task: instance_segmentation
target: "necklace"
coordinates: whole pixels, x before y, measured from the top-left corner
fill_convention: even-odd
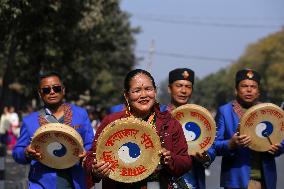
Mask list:
[[[147,123],[151,125],[153,129],[157,130],[156,129],[156,124],[155,126],[156,120],[156,115],[154,111],[148,118],[147,121]],[[131,116],[136,117],[132,115],[130,111],[126,110],[126,114],[129,118]],[[144,120],[142,118],[139,119]]]
[[[156,129],[156,125],[155,124],[156,120],[156,116],[154,111],[149,117],[147,121],[147,123],[148,123],[153,127],[151,128]]]

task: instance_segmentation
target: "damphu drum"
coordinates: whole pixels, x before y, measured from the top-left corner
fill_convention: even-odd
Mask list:
[[[191,156],[197,152],[198,152],[202,153],[210,148],[213,143],[215,139],[216,133],[216,124],[210,112],[206,109],[201,106],[194,104],[187,104],[181,106],[177,108],[172,111],[172,114],[175,119],[179,121],[182,126],[184,133],[188,146],[188,152]]]
[[[281,143],[284,138],[284,111],[278,106],[271,103],[261,103],[249,108],[241,118],[240,120],[240,124],[239,128],[240,134],[245,134],[251,137],[252,141],[248,147],[256,151],[263,152],[268,151],[271,144]]]
[[[52,168],[59,169],[65,169],[71,167],[79,161],[78,155],[84,151],[83,145],[83,141],[79,133],[75,129],[70,126],[58,123],[49,123],[42,126],[37,129],[31,142],[31,147],[37,151],[41,153],[42,157],[39,161],[45,165]]]
[[[127,183],[132,183],[137,182],[146,178],[154,172],[158,165],[160,160],[159,151],[161,150],[161,146],[160,139],[158,135],[154,126],[140,119],[132,117],[123,118],[110,123],[104,128],[102,132],[98,138],[96,145],[96,157],[98,161],[103,161],[108,162],[112,164],[111,171],[109,177],[110,178],[116,181]]]

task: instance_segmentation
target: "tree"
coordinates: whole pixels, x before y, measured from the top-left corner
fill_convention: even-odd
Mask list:
[[[235,75],[238,70],[246,68],[250,68],[254,69],[259,72],[262,78],[261,81],[261,101],[274,103],[280,105],[284,98],[284,88],[282,87],[284,80],[284,71],[283,73],[284,65],[284,28],[280,31],[272,34],[266,37],[251,45],[247,48],[245,53],[240,57],[238,61],[226,69],[223,73],[219,72],[216,74],[217,78],[217,83],[218,89],[216,89],[217,93],[216,94],[217,99],[221,100],[221,101],[226,102],[234,98],[233,92],[235,85]],[[216,98],[210,98],[209,108],[213,104],[212,101],[216,99]],[[202,82],[208,82],[209,77],[205,77]],[[226,95],[223,96],[219,96],[220,92]],[[208,94],[209,93],[205,94],[205,98],[208,98]],[[212,106],[216,108],[218,106]]]
[[[225,77],[226,73],[226,69],[222,69],[217,72],[218,73],[212,74],[200,80],[198,78],[194,87],[192,98],[192,102],[203,106],[208,108],[209,109],[213,109],[227,102],[225,101],[232,98],[233,91],[231,87],[227,81],[227,78]]]
[[[261,101],[274,103],[280,105],[284,98],[284,89],[283,85],[284,81],[284,28],[280,31],[272,34],[249,46],[244,54],[234,63],[230,66],[206,77],[201,80],[197,79],[194,89],[192,100],[193,103],[199,104],[209,109],[215,109],[219,106],[233,99],[234,99],[235,81],[235,75],[238,70],[248,68],[254,69],[259,72],[262,78],[261,81]]]
[[[17,82],[24,86],[24,95],[29,99],[36,98],[37,79],[40,73],[49,70],[56,70],[63,75],[64,80],[68,93],[67,99],[72,100],[77,100],[80,94],[90,91],[92,103],[99,104],[106,106],[115,103],[119,103],[124,75],[128,71],[135,65],[136,59],[133,52],[133,47],[135,43],[133,35],[138,32],[138,28],[131,28],[128,15],[120,10],[119,4],[120,0],[111,0],[107,1],[99,0],[51,0],[47,1],[27,0],[5,0],[0,2],[0,25],[1,29],[0,60],[0,65],[6,70],[2,72],[3,78],[2,103],[7,97],[7,89],[11,83]]]

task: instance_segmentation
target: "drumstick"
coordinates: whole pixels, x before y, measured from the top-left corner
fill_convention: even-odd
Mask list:
[[[268,140],[271,146],[273,144],[267,132],[264,132],[264,135]]]
[[[267,136],[267,138],[271,146],[273,144],[269,136]]]
[[[240,137],[240,123],[238,123],[238,126],[236,132],[238,137],[239,135]]]

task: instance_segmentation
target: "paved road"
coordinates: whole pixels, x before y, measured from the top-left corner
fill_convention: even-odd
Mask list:
[[[27,181],[27,176],[28,166],[22,165],[15,163],[10,154],[6,156],[5,173],[5,178],[6,176],[5,185],[5,189],[26,189],[27,184],[26,179]]]
[[[12,155],[7,155],[6,158],[6,178],[5,189],[25,189],[26,185],[27,172],[28,166],[20,165],[14,162],[11,156]],[[206,178],[207,189],[220,189],[219,185],[221,164],[220,165],[221,160],[222,159],[218,157],[215,162],[211,165],[210,171],[211,175]],[[277,161],[278,181],[277,189],[283,189],[284,187],[284,155],[276,159],[278,160]]]
[[[207,189],[219,189],[222,187],[219,187],[220,179],[221,161],[221,158],[219,157],[217,157],[215,161],[213,163],[210,168],[210,176],[206,177],[206,183]],[[284,187],[284,155],[283,155],[276,159],[277,173],[278,171],[277,178],[278,178],[277,189],[283,189]]]

